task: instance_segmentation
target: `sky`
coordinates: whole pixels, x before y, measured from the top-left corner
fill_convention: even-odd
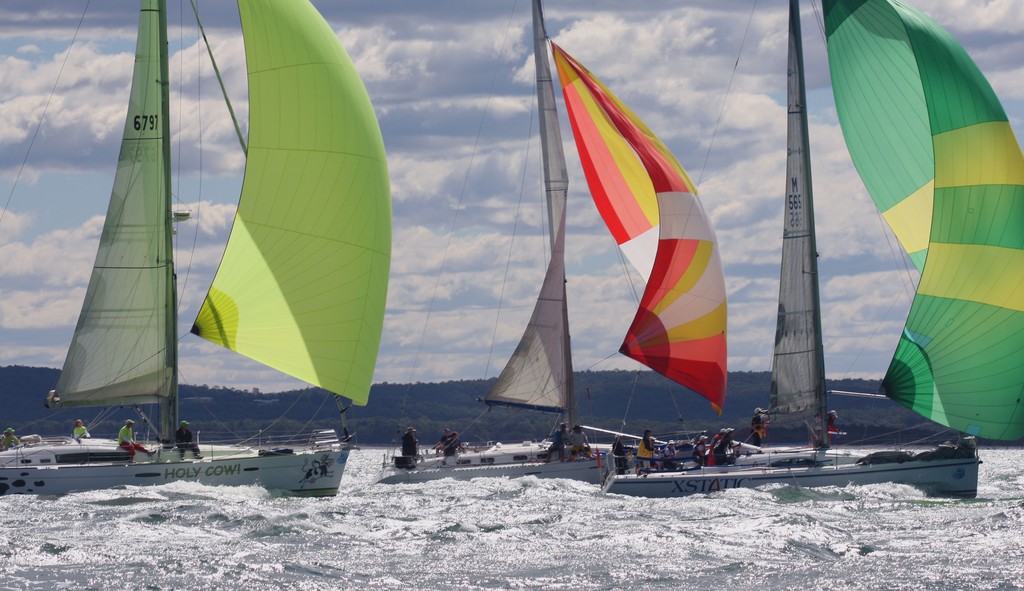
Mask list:
[[[514,348],[529,316],[546,267],[547,243],[536,124],[529,0],[389,0],[382,2],[315,0],[361,74],[379,119],[388,156],[393,198],[393,255],[384,332],[374,382],[402,383],[496,377]],[[729,370],[758,371],[769,369],[776,318],[785,172],[787,1],[711,0],[667,1],[549,0],[544,11],[549,36],[603,81],[664,141],[691,175],[717,232],[727,281]],[[130,83],[138,12],[114,0],[38,0],[0,5],[0,346],[0,364],[61,367],[84,296],[112,183]],[[885,372],[908,308],[915,278],[856,175],[838,125],[828,78],[819,2],[802,8],[827,373],[829,378],[878,378]],[[214,272],[234,213],[245,162],[188,3],[169,0],[174,199],[193,216],[177,227],[176,257],[180,291],[181,382],[273,391],[303,386],[289,377],[187,334]],[[570,181],[566,258],[573,355],[575,370],[641,369],[617,352],[636,307],[640,286],[631,280],[590,199],[557,88]],[[1024,6],[1016,0],[917,0],[916,5],[949,30],[974,58],[999,95],[1019,139],[1024,133]],[[236,8],[227,2],[199,2],[203,25],[244,132],[247,114],[244,56]]]

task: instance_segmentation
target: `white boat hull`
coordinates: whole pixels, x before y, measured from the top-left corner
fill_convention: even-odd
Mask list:
[[[447,478],[462,480],[487,477],[496,478],[513,478],[527,476],[543,478],[566,478],[598,484],[600,475],[598,453],[594,452],[594,457],[563,461],[555,459],[549,462],[545,461],[547,445],[538,443],[524,443],[519,445],[496,445],[481,451],[461,454],[447,458],[439,457],[418,458],[414,465],[407,467],[397,466],[385,456],[385,464],[377,478],[376,483],[390,484],[422,482]]]
[[[214,486],[258,486],[292,495],[307,496],[332,496],[336,494],[349,454],[349,448],[342,446],[287,450],[264,450],[226,446],[202,446],[202,459],[184,457],[176,449],[161,450],[151,457],[139,452],[133,460],[114,458],[119,452],[115,442],[92,442],[85,444],[47,442],[39,445],[25,446],[0,453],[0,494],[41,494],[48,495],[131,486],[153,486],[179,482],[194,482]],[[84,457],[101,457],[104,461],[84,461]]]
[[[972,498],[976,496],[980,461],[977,457],[919,460],[885,463],[857,463],[855,458],[836,456],[836,461],[825,461],[815,465],[767,466],[736,465],[698,468],[684,471],[616,474],[606,472],[602,489],[607,493],[662,498],[709,493],[735,488],[752,488],[769,484],[784,484],[802,487],[817,487],[898,483],[915,486],[933,495]]]

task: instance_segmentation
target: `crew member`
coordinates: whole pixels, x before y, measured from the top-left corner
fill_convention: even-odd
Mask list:
[[[141,451],[151,456],[156,452],[147,450],[144,446],[135,442],[133,429],[134,421],[128,418],[118,434],[117,442],[119,447],[127,450],[129,455],[129,459],[133,460],[137,451]]]

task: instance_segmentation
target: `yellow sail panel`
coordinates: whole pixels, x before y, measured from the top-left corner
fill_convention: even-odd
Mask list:
[[[652,310],[655,313],[661,315],[668,311],[675,305],[679,298],[695,289],[700,281],[705,278],[708,268],[715,262],[714,255],[716,255],[715,244],[707,241],[693,240],[687,243],[687,247],[693,249],[688,254],[689,258],[688,265],[681,275],[674,277],[672,283],[664,285],[665,293],[662,298]],[[689,311],[690,315],[695,317],[706,312],[706,310],[691,307]],[[721,302],[713,302],[716,307]]]
[[[1012,129],[1007,121],[997,121],[976,124],[935,135],[933,139],[937,165],[935,181],[936,187],[941,188],[977,185],[1024,185],[1024,159]]]
[[[923,257],[927,250],[929,237],[929,226],[920,222],[923,218],[929,221],[932,217],[934,190],[934,179],[932,178],[923,186],[881,214],[884,218],[911,257],[919,256]]]
[[[1024,250],[987,245],[969,244],[932,243],[929,249],[942,255],[935,264],[929,267],[929,273],[922,276],[917,292],[924,295],[972,302],[1024,313],[1024,300],[1021,296],[1024,284],[1024,275],[1003,274],[1003,269],[1024,269]]]
[[[250,87],[250,133],[247,165],[239,207],[221,265],[192,332],[297,378],[365,404],[373,374],[383,322],[391,247],[391,203],[384,148],[376,118],[360,79],[333,31],[308,2],[276,2],[269,0],[247,0],[240,3]]]

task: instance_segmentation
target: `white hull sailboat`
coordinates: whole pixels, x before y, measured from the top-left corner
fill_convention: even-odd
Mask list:
[[[790,0],[789,135],[785,224],[778,324],[772,374],[771,413],[806,423],[812,447],[801,450],[766,450],[722,465],[705,467],[690,463],[681,470],[609,470],[603,475],[605,492],[657,497],[668,497],[771,484],[802,486],[838,486],[895,483],[913,485],[933,495],[976,497],[979,466],[975,437],[1012,440],[1024,436],[1024,411],[1019,394],[1024,388],[1024,283],[1024,246],[1018,238],[1024,231],[1024,159],[1003,111],[988,82],[960,46],[932,20],[902,2],[825,0],[824,10],[833,88],[846,143],[869,192],[921,274],[917,292],[882,388],[885,396],[961,434],[960,441],[917,453],[892,451],[867,454],[839,453],[829,447],[813,211],[798,0]]]
[[[404,465],[402,456],[391,466],[386,466],[376,482],[391,484],[423,482],[445,478],[464,480],[482,477],[494,477],[515,478],[527,476],[542,478],[562,478],[585,481],[595,484],[599,482],[600,466],[597,457],[589,458],[583,457],[562,462],[556,457],[548,461],[549,440],[516,444],[505,444],[499,443],[479,449],[471,449],[457,455],[448,457],[437,455],[419,458]]]
[[[239,4],[249,80],[249,137],[238,136],[247,158],[242,194],[221,264],[190,332],[358,404],[366,404],[382,330],[391,249],[391,201],[383,143],[365,88],[333,30],[308,1],[241,0]],[[0,455],[0,493],[54,494],[115,487],[191,482],[213,485],[256,485],[295,495],[336,495],[350,449],[332,429],[278,442],[250,440],[232,444],[197,442],[199,454],[175,448],[175,431],[178,426],[177,289],[173,259],[173,223],[186,217],[172,211],[166,1],[142,0],[133,80],[114,186],[88,290],[60,378],[47,399],[50,408],[125,407],[138,409],[141,422],[150,422],[140,405],[155,405],[159,440],[132,457],[113,440],[29,437]]]
[[[257,486],[299,496],[332,496],[336,494],[350,450],[340,445],[333,431],[317,434],[300,448],[280,447],[253,447],[222,445],[200,445],[201,458],[194,458],[192,453],[180,454],[176,449],[160,449],[151,457],[139,453],[133,462],[126,451],[119,448],[116,440],[91,439],[78,441],[70,437],[44,438],[14,450],[0,452],[0,494],[59,494],[119,487],[160,485],[176,482],[194,482],[212,486]]]
[[[548,53],[548,45],[540,0],[533,0],[534,49],[540,130],[551,248],[551,255],[544,281],[531,318],[519,345],[484,400],[489,405],[509,406],[562,414],[570,427],[577,424],[566,297],[564,251],[568,179],[556,109]],[[542,441],[531,440],[521,444],[495,444],[476,449],[465,449],[455,456],[386,457],[377,481],[383,483],[417,482],[442,478],[470,479],[483,476],[516,477],[527,475],[578,479],[598,483],[596,449],[570,462],[548,456],[549,441],[542,437]]]
[[[725,286],[716,238],[687,174],[656,135],[596,78],[560,47],[551,45],[576,144],[597,207],[624,254],[648,285],[620,351],[701,394],[720,410],[726,388]],[[567,180],[540,1],[533,0],[533,19],[539,108],[552,255],[535,309],[518,347],[484,400],[487,404],[565,413],[569,429],[577,425],[566,302],[564,253]],[[499,445],[446,459],[396,457],[385,463],[380,482],[399,482],[449,477],[508,476],[569,477],[597,483],[601,451],[591,445],[589,454],[573,456],[567,445],[565,461],[548,455],[549,441],[510,446]]]
[[[613,472],[603,473],[605,492],[659,498],[711,493],[734,488],[751,488],[772,484],[802,487],[844,487],[850,485],[869,485],[895,482],[914,486],[932,495],[971,498],[977,495],[979,462],[973,440],[966,440],[960,444],[941,447],[937,450],[917,453],[903,452],[885,452],[876,456],[826,448],[810,449],[779,449],[765,448],[763,452],[738,459],[735,464],[719,466],[701,466],[690,461],[679,470],[650,470],[638,475],[631,471],[620,475]],[[636,469],[627,463],[628,470]]]

